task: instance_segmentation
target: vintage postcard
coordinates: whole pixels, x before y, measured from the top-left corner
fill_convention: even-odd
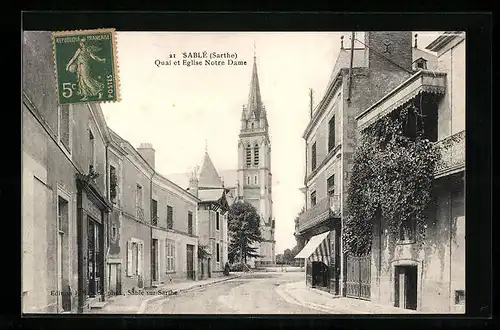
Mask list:
[[[380,314],[465,313],[465,129],[466,33],[460,31],[250,32],[116,31],[112,28],[80,31],[24,31],[23,52],[22,153],[22,313],[121,314]]]
[[[54,57],[56,72],[59,104],[87,103],[96,102],[110,102],[119,101],[119,83],[115,34],[115,29],[97,29],[95,30],[86,30],[55,32],[53,36],[54,50]]]

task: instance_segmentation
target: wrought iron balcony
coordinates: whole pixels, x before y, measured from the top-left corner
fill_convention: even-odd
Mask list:
[[[144,221],[144,209],[138,206],[136,208],[136,215],[138,219],[138,220],[143,221]]]
[[[314,226],[319,224],[328,219],[334,217],[339,219],[341,214],[340,209],[340,195],[332,195],[323,199],[300,215],[299,220],[298,228],[298,232],[301,232]]]
[[[465,130],[458,133],[452,135],[444,139],[437,142],[436,145],[440,148],[441,154],[441,158],[437,165],[436,164],[435,176],[438,177],[453,173],[457,171],[465,168]]]

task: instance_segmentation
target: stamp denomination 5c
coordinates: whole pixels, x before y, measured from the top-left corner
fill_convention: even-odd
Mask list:
[[[119,101],[119,82],[116,52],[116,38],[114,29],[98,29],[94,30],[85,30],[54,32],[53,37],[55,63],[59,104],[67,104],[93,102],[112,102]]]

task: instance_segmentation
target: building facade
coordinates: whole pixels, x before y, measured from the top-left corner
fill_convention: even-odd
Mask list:
[[[226,262],[228,262],[229,235],[228,230],[228,219],[229,205],[227,197],[229,190],[224,187],[224,184],[207,152],[205,152],[204,158],[199,176],[194,172],[191,178],[188,191],[199,198],[198,208],[199,238],[199,243],[209,255],[199,260],[199,279],[221,276]]]
[[[429,208],[423,247],[418,245],[414,225],[407,228],[392,248],[387,242],[388,236],[384,218],[375,226],[372,246],[371,289],[372,301],[389,305],[426,312],[449,313],[465,313],[465,307],[465,56],[465,34],[460,32],[452,31],[445,33],[430,44],[427,48],[438,55],[436,71],[421,70],[410,77],[384,97],[357,117],[358,129],[362,131],[381,118],[396,113],[408,105],[413,105],[425,115],[426,137],[440,148],[441,158],[436,168],[432,194],[432,202]]]
[[[111,207],[108,198],[106,163],[107,144],[109,136],[100,107],[95,104],[58,105],[53,61],[52,38],[50,32],[24,32],[23,57],[22,151],[22,234],[22,298],[23,312],[74,312],[87,310],[93,301],[104,299],[107,288],[105,260],[108,243],[109,214]]]
[[[263,240],[258,246],[257,252],[262,256],[256,260],[251,260],[250,264],[263,265],[275,264],[275,241],[274,237],[275,225],[272,210],[273,206],[272,193],[271,152],[271,145],[266,111],[261,96],[255,55],[254,60],[248,100],[247,104],[242,107],[241,125],[238,144],[238,172],[237,194],[238,198],[247,201],[255,207],[261,218],[260,228]]]
[[[101,308],[110,295],[124,294],[134,289],[155,287],[174,280],[196,280],[198,268],[198,241],[197,206],[199,199],[155,172],[154,149],[148,144],[135,148],[108,127],[99,104],[86,103],[58,106],[51,32],[24,32],[23,53],[22,152],[22,310],[26,313],[84,313],[93,308]]]
[[[314,110],[311,108],[311,118],[303,134],[306,145],[306,154],[304,186],[301,190],[305,197],[305,212],[300,215],[295,234],[298,239],[304,239],[307,243],[303,249],[296,257],[306,259],[306,284],[321,289],[333,294],[366,299],[370,299],[370,278],[363,279],[368,283],[360,283],[359,276],[348,270],[353,268],[357,269],[371,267],[367,256],[368,265],[354,265],[355,261],[347,257],[344,253],[342,238],[343,222],[347,212],[345,206],[348,196],[347,192],[353,165],[352,157],[357,144],[356,129],[356,116],[413,74],[413,58],[417,48],[412,46],[412,32],[365,32],[364,39],[356,41],[363,44],[364,48],[344,48],[342,36],[341,48],[330,79],[323,97]]]
[[[155,172],[152,183],[153,187],[152,203],[151,207],[153,214],[152,229],[151,256],[152,260],[151,273],[153,286],[160,286],[175,280],[196,280],[198,271],[198,221],[197,206],[199,199]],[[141,149],[141,153],[148,153],[154,157],[154,150],[150,147]]]

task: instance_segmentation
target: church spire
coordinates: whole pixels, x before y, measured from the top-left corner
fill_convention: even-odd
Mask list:
[[[251,81],[247,108],[248,112],[248,116],[255,112],[255,117],[258,118],[260,117],[260,112],[262,109],[262,101],[260,91],[259,81],[258,77],[256,59],[255,48],[254,44],[254,57]]]

